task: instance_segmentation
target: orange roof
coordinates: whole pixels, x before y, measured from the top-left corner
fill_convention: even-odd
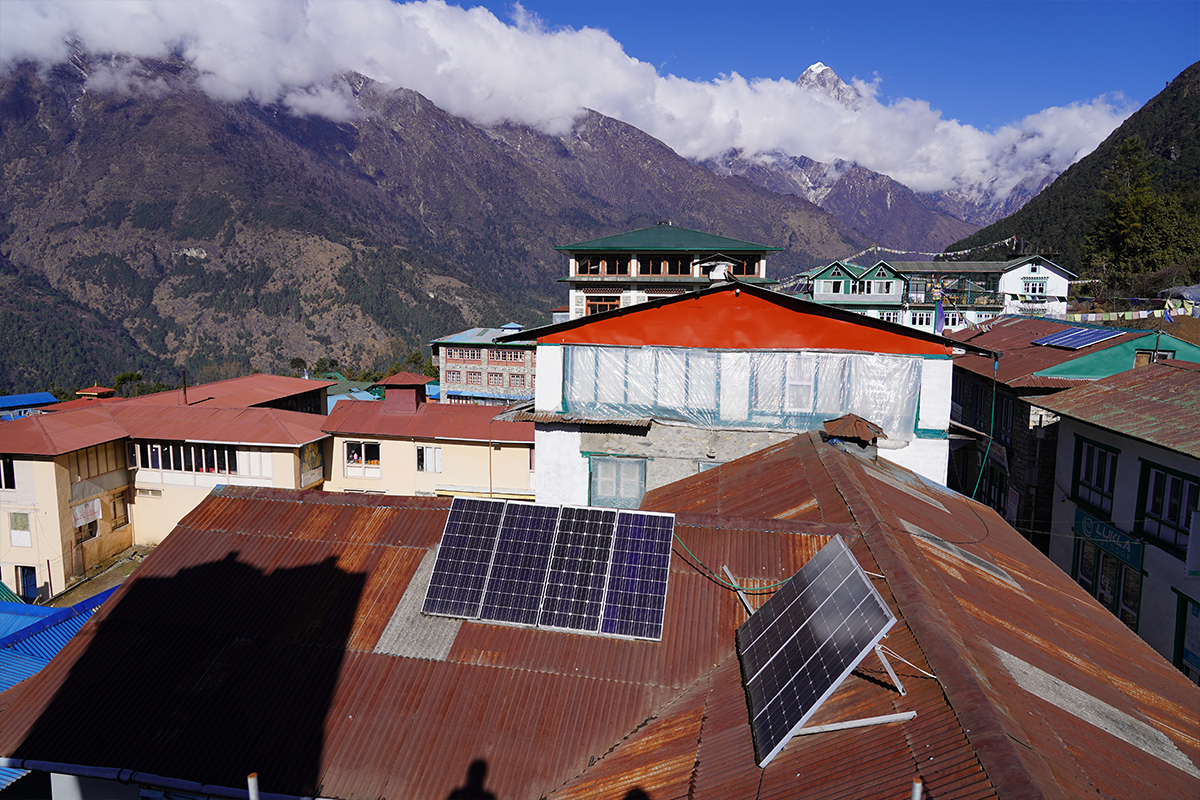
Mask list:
[[[342,400],[334,408],[325,422],[323,430],[340,435],[405,438],[431,440],[435,439],[486,442],[495,441],[533,443],[535,425],[531,422],[509,422],[495,421],[498,411],[497,407],[484,405],[429,403],[423,404],[414,412],[392,412],[385,410],[385,402]]]
[[[265,445],[293,447],[328,437],[321,427],[325,419],[317,415],[266,408],[219,408],[176,406],[143,406],[121,403],[32,416],[0,424],[0,452],[27,455],[58,455],[103,443],[127,438]]]
[[[727,349],[830,349],[895,354],[950,355],[952,345],[986,353],[978,347],[956,343],[942,337],[742,283],[727,283],[603,313],[513,334],[543,344],[600,344]]]
[[[377,382],[375,385],[387,387],[407,387],[427,384],[433,381],[433,378],[404,371],[387,377]]]
[[[192,511],[47,668],[5,694],[0,756],[57,763],[56,771],[88,774],[205,794],[226,795],[257,770],[263,790],[297,797],[443,799],[462,786],[502,798],[625,798],[637,790],[652,798],[790,798],[907,797],[915,773],[931,797],[1190,797],[1200,795],[1200,692],[989,509],[886,462],[864,460],[807,434],[689,479],[684,497],[700,511],[755,510],[739,494],[752,481],[763,481],[760,519],[692,512],[677,514],[662,641],[641,641],[422,616],[418,610],[450,504],[439,500],[221,486]],[[746,616],[736,596],[713,579],[723,565],[752,593],[790,576],[833,536],[843,537],[899,621],[884,641],[908,694],[901,696],[873,656],[858,667],[809,722],[812,726],[912,710],[910,721],[794,738],[764,771],[756,766],[733,633]],[[143,669],[137,692],[107,703],[97,688],[125,678],[132,651]],[[775,518],[813,500],[821,517]],[[710,506],[698,502],[706,482]]]
[[[76,391],[76,395],[88,395],[97,396],[103,394],[112,395],[110,394],[115,394],[116,390],[111,388],[102,387],[97,384],[84,389],[80,389]]]
[[[338,381],[324,381],[265,374],[248,375],[216,382],[191,386],[186,389],[186,406],[230,407],[250,407],[335,385]],[[127,399],[126,403],[141,405],[184,405],[184,388],[171,390]]]

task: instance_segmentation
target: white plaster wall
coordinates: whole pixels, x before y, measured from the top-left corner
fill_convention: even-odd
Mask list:
[[[949,445],[949,439],[914,439],[904,448],[892,450],[881,447],[877,450],[879,457],[909,469],[930,480],[946,486]]]
[[[558,505],[587,505],[589,498],[589,461],[581,455],[581,433],[578,427],[538,425],[535,431],[535,445],[538,472],[541,476],[536,482],[536,501],[541,504]]]
[[[927,359],[921,361],[921,386],[917,427],[921,429],[947,431],[949,427],[953,377],[953,362],[950,358],[940,359]],[[943,477],[946,470],[943,463],[942,468]]]
[[[546,345],[538,344],[537,349],[537,382],[535,390],[535,411],[557,412],[563,409],[563,396],[564,356],[565,348],[558,345]]]

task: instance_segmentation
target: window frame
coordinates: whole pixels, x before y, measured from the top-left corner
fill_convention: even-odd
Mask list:
[[[377,479],[382,478],[382,459],[381,442],[377,440],[345,440],[342,447],[343,461],[343,473],[346,478]],[[352,448],[357,448],[357,461],[352,461]],[[368,448],[374,448],[375,458],[372,462]]]
[[[621,306],[621,294],[585,295],[585,316],[589,316],[619,309]]]
[[[1101,515],[1104,521],[1111,521],[1111,517],[1116,483],[1116,472],[1119,461],[1120,450],[1076,434],[1072,475],[1072,500],[1078,504]],[[1089,449],[1110,456],[1103,481],[1107,483],[1109,488],[1105,491],[1104,486],[1095,486],[1092,482],[1096,472],[1094,459],[1085,465],[1085,452]],[[1083,482],[1085,466],[1091,473],[1087,483]],[[1087,491],[1081,491],[1081,487]]]
[[[607,454],[589,454],[589,505],[616,508],[638,508],[646,491],[646,467],[648,459],[639,457],[630,457]],[[611,465],[612,469],[613,494],[605,494],[601,491],[607,478],[601,474],[603,469]],[[636,487],[626,487],[622,485],[629,480],[636,480]],[[628,476],[631,467],[636,473],[636,477]]]
[[[1090,541],[1077,537],[1072,566],[1072,578],[1096,600],[1136,633],[1140,622],[1141,601],[1145,591],[1143,571],[1129,564]],[[1105,587],[1105,573],[1111,564],[1111,587]],[[1091,574],[1086,583],[1082,578],[1085,564],[1090,570]],[[1129,600],[1131,586],[1136,588],[1132,604]]]
[[[442,448],[439,446],[417,444],[415,447],[416,453],[416,472],[423,473],[440,474],[442,471]]]
[[[1200,477],[1142,458],[1137,501],[1137,516],[1135,520],[1135,529],[1138,534],[1182,554],[1186,552],[1190,543],[1191,516],[1187,512],[1200,513]],[[1151,516],[1150,505],[1152,501],[1151,482],[1155,472],[1162,474],[1167,487],[1175,480],[1179,484],[1178,514],[1183,516],[1178,522],[1159,516]],[[1162,535],[1164,527],[1174,532],[1170,537]],[[1169,502],[1165,486],[1162,498],[1164,505]]]
[[[17,488],[15,474],[15,467],[14,458],[7,457],[0,457],[0,490],[14,490]]]

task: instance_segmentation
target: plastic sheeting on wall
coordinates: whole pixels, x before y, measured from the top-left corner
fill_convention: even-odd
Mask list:
[[[821,351],[790,352],[647,347],[635,348],[574,345],[566,349],[565,397],[568,412],[597,418],[648,417],[678,420],[708,427],[755,427],[810,430],[846,413],[854,413],[882,427],[891,439],[912,440],[916,425],[921,371],[921,358],[889,355],[832,353]]]

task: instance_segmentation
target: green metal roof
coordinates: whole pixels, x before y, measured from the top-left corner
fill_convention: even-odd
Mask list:
[[[726,252],[724,253],[778,251],[784,249],[688,229],[673,225],[662,224],[651,227],[554,248],[560,251],[578,251],[582,250],[601,251],[681,251],[690,252],[701,251]]]

